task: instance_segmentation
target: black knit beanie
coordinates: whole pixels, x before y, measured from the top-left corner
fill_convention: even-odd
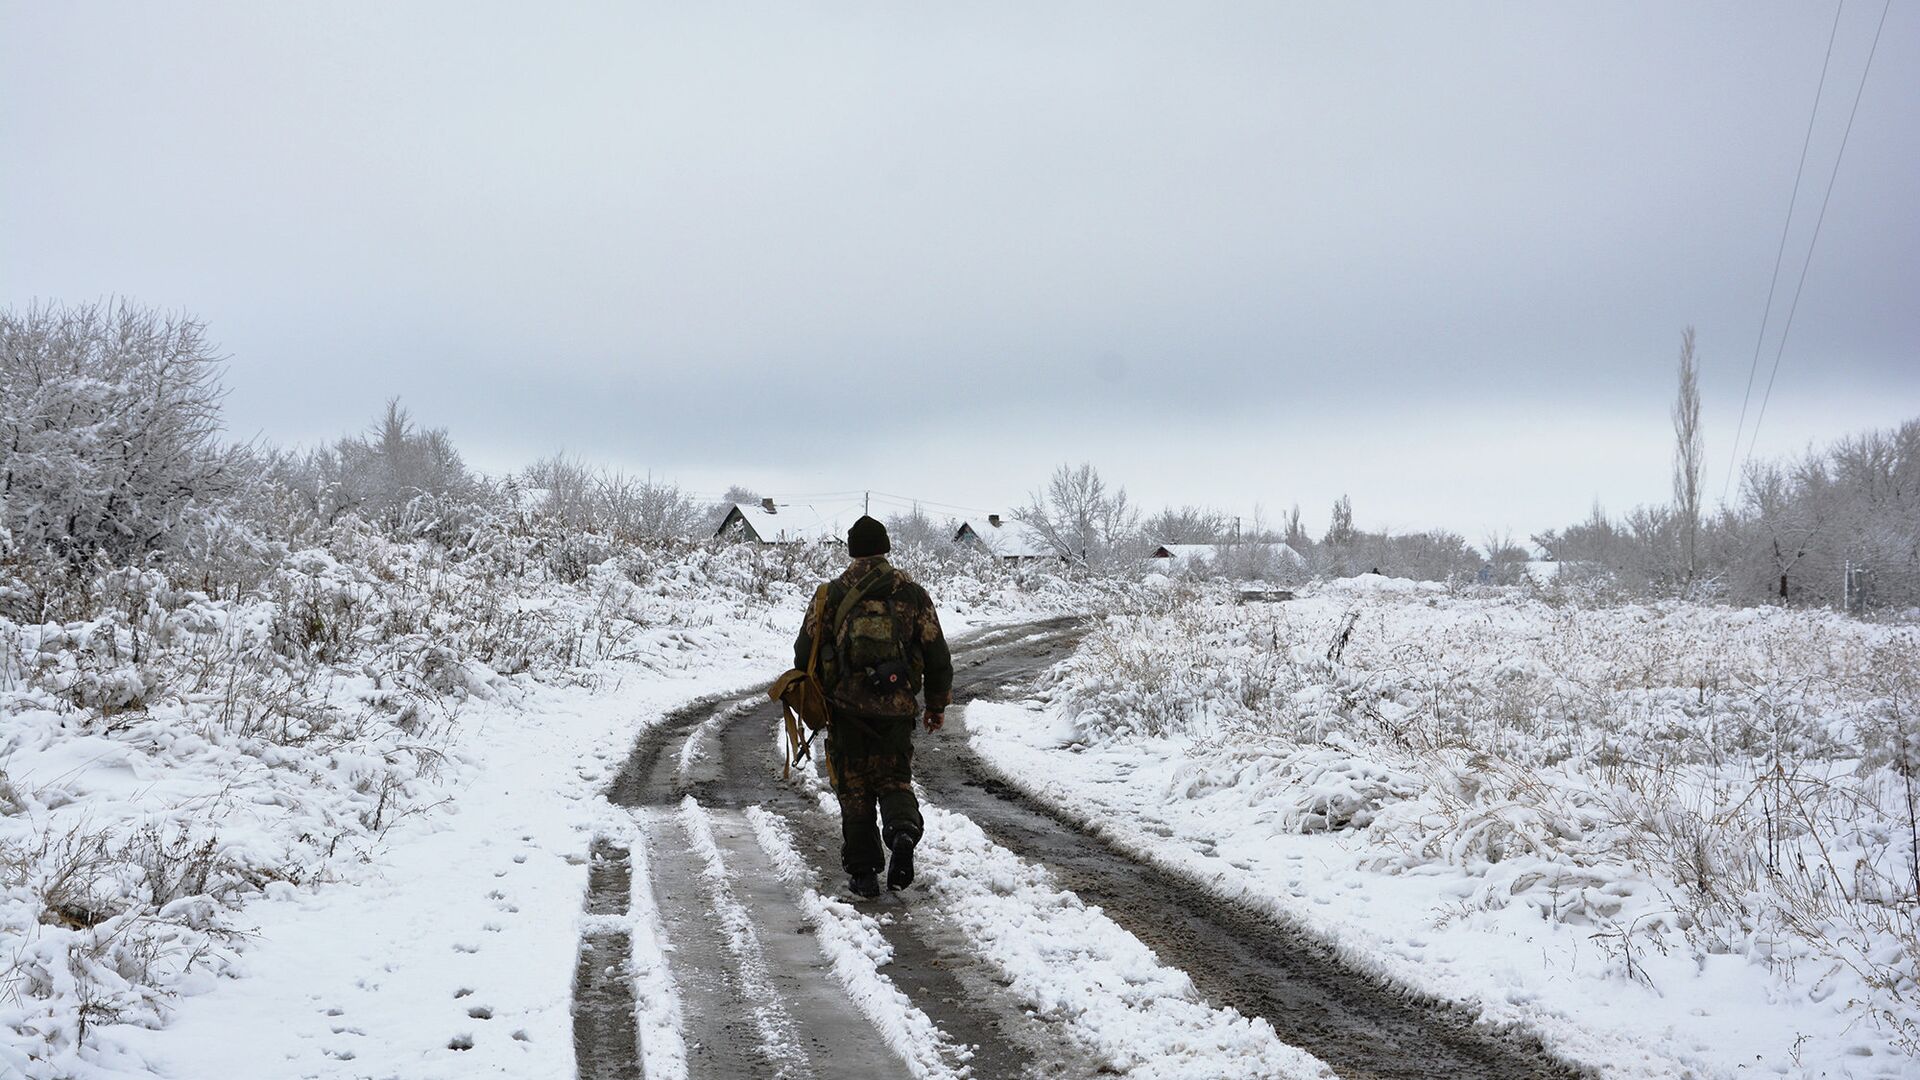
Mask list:
[[[883,554],[890,551],[890,543],[884,524],[870,516],[862,516],[849,529],[847,539],[849,555],[856,558]]]

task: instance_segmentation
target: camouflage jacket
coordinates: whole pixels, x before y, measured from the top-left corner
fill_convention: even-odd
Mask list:
[[[795,668],[806,667],[815,637],[824,633],[818,622],[833,622],[850,591],[872,573],[881,572],[848,618],[891,616],[913,672],[909,683],[884,690],[870,687],[858,672],[844,672],[835,651],[843,626],[829,626],[821,638],[821,671],[831,705],[860,716],[881,718],[914,717],[918,711],[915,692],[924,691],[926,708],[942,712],[950,702],[953,672],[950,654],[931,598],[924,589],[888,563],[883,556],[857,557],[840,577],[822,586],[827,594],[824,616],[815,616],[816,604],[811,604],[795,644]]]

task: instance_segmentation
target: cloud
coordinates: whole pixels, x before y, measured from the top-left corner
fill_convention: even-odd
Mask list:
[[[1592,432],[1593,487],[1664,497],[1664,407],[1680,327],[1700,327],[1711,429],[1736,417],[1828,23],[1825,13],[1788,4],[1744,9],[1209,5],[968,5],[946,9],[370,4],[296,8],[230,5],[27,8],[0,49],[0,139],[20,166],[0,175],[0,287],[11,300],[118,293],[202,313],[234,355],[233,425],[290,440],[355,428],[391,393],[492,461],[563,444],[661,471],[834,477],[833,488],[922,462],[925,488],[978,491],[1067,459],[1179,463],[1153,490],[1187,502],[1257,459],[1312,464],[1272,483],[1315,492],[1359,484],[1396,521],[1447,517],[1427,473],[1434,431],[1466,431],[1501,475],[1534,468],[1538,481],[1506,488],[1516,522],[1562,515],[1556,430]],[[1784,357],[1777,409],[1817,395],[1836,435],[1919,393],[1920,211],[1904,188],[1920,170],[1920,104],[1893,89],[1920,52],[1912,11],[1891,15]],[[1828,103],[1848,100],[1872,25],[1849,18],[1836,47]],[[970,473],[969,438],[1023,449],[987,482]],[[1830,163],[1843,114],[1827,113],[1809,158]],[[1813,210],[1803,206],[1788,265],[1797,268]],[[1324,437],[1377,454],[1307,452]]]

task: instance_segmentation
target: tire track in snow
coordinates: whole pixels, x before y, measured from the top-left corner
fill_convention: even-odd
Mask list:
[[[702,877],[711,906],[734,962],[734,973],[759,1037],[759,1052],[775,1080],[809,1080],[814,1074],[798,1042],[794,1020],[784,1007],[771,981],[753,918],[735,896],[731,880],[713,833],[711,819],[691,795],[681,801],[681,824],[694,851],[703,862]]]
[[[575,973],[573,1015],[577,1067],[581,1080],[640,1080],[639,1049],[632,1019],[635,999],[630,978],[632,967],[631,933],[623,917],[628,913],[632,879],[629,851],[603,838],[594,840],[590,849],[587,913]]]
[[[633,869],[631,888],[633,982],[637,1004],[634,1012],[643,1074],[648,1080],[686,1080],[688,1070],[680,992],[673,981],[668,959],[669,945],[654,890],[651,861],[644,835],[637,835],[631,846]],[[636,823],[636,832],[644,828],[644,814]]]
[[[758,703],[750,698],[716,710],[712,714],[687,734],[677,755],[676,790],[687,791],[697,782],[710,782],[718,777],[716,769],[710,764],[700,768],[708,759],[707,742],[734,719],[752,710]]]
[[[955,1044],[878,969],[894,955],[874,920],[846,901],[824,897],[816,890],[817,876],[794,846],[786,823],[758,806],[744,811],[761,846],[786,884],[796,893],[803,912],[832,961],[837,980],[916,1078],[923,1080],[961,1080],[972,1075],[964,1060],[970,1054]]]
[[[1547,1080],[1580,1074],[1547,1054],[1533,1037],[1477,1026],[1468,1008],[1420,998],[1358,970],[1317,938],[1219,895],[1167,867],[1153,864],[1118,845],[1098,828],[1037,802],[981,761],[967,746],[963,705],[952,713],[944,737],[918,740],[915,772],[934,804],[930,822],[944,810],[977,827],[999,848],[1045,870],[1056,888],[1101,913],[1190,978],[1203,1000],[1270,1023],[1282,1040],[1321,1058],[1348,1080],[1421,1080],[1438,1075],[1476,1080]],[[1034,678],[1071,649],[1080,630],[1061,619],[957,649],[959,700],[996,693]],[[764,733],[775,713],[755,713],[734,728]],[[958,934],[927,935],[951,949]],[[742,771],[730,764],[728,781],[739,786]],[[897,926],[887,926],[888,940],[902,943]],[[831,796],[821,800],[830,817]]]
[[[722,762],[734,749],[715,736],[731,738],[735,719],[767,703],[758,692],[710,697],[676,710],[643,733],[607,792],[616,819],[605,826],[607,835],[632,834],[632,913],[621,928],[631,930],[639,1049],[648,1080],[748,1076],[826,1076],[891,1080],[909,1069],[841,983],[812,920],[740,809],[707,801],[709,791],[726,800],[734,791],[722,782]],[[617,1057],[623,1044],[614,1034],[578,1032],[575,1043],[581,1075],[595,1077],[596,1058]],[[586,934],[599,933],[605,917],[589,914]]]
[[[651,886],[647,848],[639,822],[619,836],[598,836],[591,845],[587,902],[575,979],[573,1010],[576,1069],[581,1080],[686,1080],[687,1068],[679,994],[668,967],[665,938]]]

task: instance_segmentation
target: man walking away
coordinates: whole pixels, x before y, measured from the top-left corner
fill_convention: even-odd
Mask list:
[[[919,707],[915,697],[924,690],[924,720],[929,733],[941,729],[953,682],[952,660],[931,599],[925,590],[887,562],[890,543],[883,523],[863,515],[846,534],[851,563],[840,577],[824,585],[825,603],[811,605],[795,645],[796,668],[805,668],[816,636],[821,639],[821,675],[831,709],[827,743],[828,769],[842,814],[842,861],[852,893],[868,899],[879,896],[879,871],[886,869],[889,889],[903,889],[914,880],[913,853],[924,827],[911,783],[912,736]]]

